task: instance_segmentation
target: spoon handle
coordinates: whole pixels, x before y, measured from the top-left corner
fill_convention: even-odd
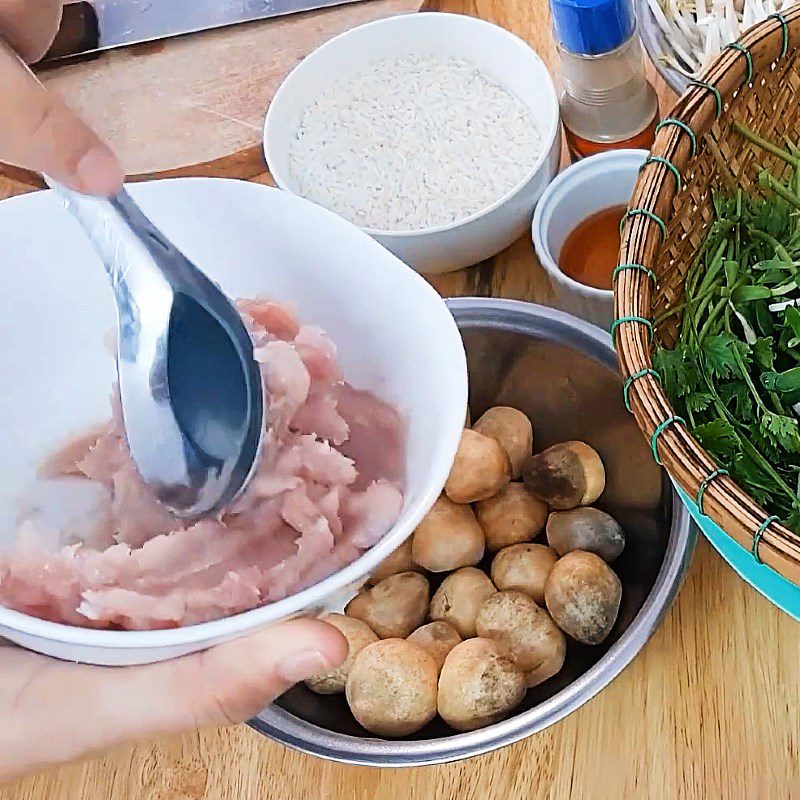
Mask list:
[[[162,332],[167,324],[173,301],[172,286],[162,270],[160,260],[156,257],[135,227],[128,223],[132,202],[84,195],[66,187],[44,175],[46,182],[63,201],[67,209],[83,229],[106,269],[115,298],[118,314],[119,337],[119,361],[135,363],[141,356],[140,351],[149,332]],[[155,352],[159,345],[155,339],[148,348]],[[141,218],[146,219],[140,211]]]
[[[220,294],[219,289],[152,223],[125,189],[110,198],[87,196],[70,189],[45,176],[45,181],[64,202],[67,208],[78,221],[92,242],[107,271],[120,304],[126,305],[133,290],[144,288],[151,292],[161,284],[172,292],[179,292],[193,296],[205,304],[214,302],[210,295]]]
[[[64,203],[67,209],[82,227],[104,265],[118,301],[127,304],[133,289],[130,281],[140,281],[144,278],[152,285],[164,280],[165,276],[158,254],[153,252],[155,240],[163,241],[157,230],[138,208],[124,189],[115,197],[110,199],[85,195],[68,188],[45,175],[44,180]]]
[[[169,240],[160,231],[142,211],[124,187],[117,195],[109,198],[108,202],[124,224],[138,239],[152,258],[154,263],[173,287],[183,286],[187,284],[197,282],[197,269],[188,261],[180,250]]]

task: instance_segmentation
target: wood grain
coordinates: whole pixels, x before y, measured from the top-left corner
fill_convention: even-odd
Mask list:
[[[168,740],[151,741],[92,762],[70,766],[0,788],[0,800],[202,800],[458,800],[483,798],[506,800],[784,800],[800,796],[800,627],[740,580],[705,542],[700,543],[681,595],[664,622],[633,664],[607,689],[564,721],[521,743],[486,756],[451,765],[403,771],[355,768],[328,763],[286,750],[244,727],[195,733]],[[434,281],[443,293],[503,296],[548,302],[547,282],[526,237],[489,262]],[[553,54],[546,0],[447,0],[445,8],[483,16],[527,38],[550,64]],[[26,187],[0,178],[0,195],[10,195]],[[661,86],[662,106],[673,100]],[[255,180],[269,182],[267,174]]]

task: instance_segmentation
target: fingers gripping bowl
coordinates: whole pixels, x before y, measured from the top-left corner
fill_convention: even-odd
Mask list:
[[[194,651],[296,614],[337,605],[341,595],[357,584],[406,538],[434,501],[446,479],[460,435],[466,401],[466,370],[462,343],[450,314],[430,286],[357,228],[301,199],[264,187],[232,181],[189,179],[149,183],[132,188],[135,198],[172,239],[233,297],[265,296],[295,304],[301,320],[321,325],[336,343],[346,380],[397,406],[405,420],[405,502],[397,523],[373,548],[355,562],[317,584],[283,600],[221,620],[176,629],[140,632],[89,630],[52,623],[0,607],[0,635],[25,646],[63,658],[105,664],[145,663]],[[7,442],[0,458],[0,547],[8,546],[18,511],[18,501],[45,457],[67,437],[106,418],[113,366],[103,347],[103,333],[113,325],[113,308],[104,271],[78,229],[50,193],[37,193],[0,204],[0,230],[7,244],[5,269],[12,287],[0,300],[0,330],[16,346],[3,349],[0,359],[9,383],[0,400],[0,417]]]

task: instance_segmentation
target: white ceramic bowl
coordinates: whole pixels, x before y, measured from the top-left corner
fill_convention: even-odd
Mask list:
[[[628,204],[641,166],[648,154],[646,150],[629,149],[612,151],[588,157],[569,166],[547,187],[538,204],[533,217],[532,234],[535,251],[548,276],[555,298],[555,306],[608,331],[613,320],[613,291],[589,287],[565,275],[558,266],[560,253],[567,237],[579,223],[594,213],[610,207]]]
[[[529,106],[542,138],[543,151],[521,184],[489,206],[457,223],[415,231],[364,230],[413,268],[429,274],[445,272],[469,266],[495,254],[524,234],[529,225],[534,206],[557,171],[561,145],[558,100],[554,84],[546,66],[531,47],[505,29],[479,19],[461,15],[434,12],[393,16],[352,29],[325,43],[296,66],[278,90],[266,115],[263,146],[270,171],[278,186],[295,193],[289,167],[289,147],[303,112],[325,89],[381,59],[412,53],[460,58],[469,61]]]
[[[153,662],[195,651],[299,613],[340,605],[344,596],[410,534],[434,501],[446,480],[462,429],[467,400],[467,372],[462,341],[449,310],[429,285],[371,238],[332,213],[288,193],[244,182],[197,178],[160,181],[132,186],[129,191],[155,223],[232,297],[265,295],[296,304],[302,320],[323,325],[337,344],[347,380],[398,405],[407,419],[405,505],[396,526],[359,560],[324,581],[282,601],[218,621],[177,629],[148,632],[97,631],[56,624],[0,607],[0,635],[35,650],[66,659],[113,665]],[[0,395],[0,428],[4,433],[0,458],[0,548],[10,540],[21,494],[31,484],[38,464],[66,437],[108,417],[114,367],[103,346],[103,333],[114,325],[114,304],[105,271],[77,225],[51,192],[40,192],[0,202],[0,234],[4,288],[0,296],[0,368],[4,388]]]

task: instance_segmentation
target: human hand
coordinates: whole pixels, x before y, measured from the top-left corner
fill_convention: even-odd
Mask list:
[[[199,727],[227,725],[249,719],[297,681],[337,667],[346,657],[347,643],[336,628],[318,620],[300,619],[286,622],[204,652],[161,663],[135,667],[106,668],[62,662],[9,646],[0,646],[0,782],[51,766],[96,754],[110,748],[153,735],[174,734]]]
[[[56,35],[61,15],[62,0],[1,0],[0,5],[0,148],[0,160],[41,173],[46,173],[71,188],[90,194],[111,195],[121,188],[125,176],[110,148],[56,95],[47,91],[26,66],[44,55]]]

